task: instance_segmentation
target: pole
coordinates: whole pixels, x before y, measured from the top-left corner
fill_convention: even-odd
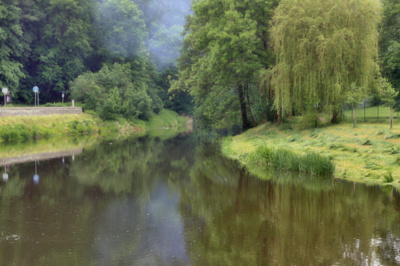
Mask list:
[[[364,122],[366,122],[366,102],[364,98]]]
[[[34,92],[35,96],[34,106],[36,107],[36,101],[37,103],[36,96],[36,92]]]

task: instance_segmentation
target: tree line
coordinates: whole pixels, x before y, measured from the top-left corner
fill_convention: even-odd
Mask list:
[[[137,117],[145,118],[164,107],[183,112],[188,111],[179,102],[178,98],[171,102],[168,95],[169,80],[177,74],[175,61],[182,43],[182,32],[185,16],[190,10],[190,0],[181,0],[174,3],[164,0],[5,0],[0,5],[0,86],[9,88],[15,103],[33,104],[32,86],[39,86],[41,103],[61,101],[61,95],[64,91],[68,98],[75,98],[89,108],[104,114],[104,117],[111,118],[117,115],[133,115]]]
[[[320,113],[330,114],[332,122],[337,122],[339,113],[344,104],[355,108],[364,98],[372,99],[376,103],[400,109],[400,100],[397,91],[400,87],[400,35],[398,31],[400,4],[395,0],[240,0],[181,0],[173,2],[162,0],[4,0],[0,6],[0,86],[10,88],[15,103],[33,103],[32,86],[39,86],[41,103],[59,101],[63,92],[110,120],[118,116],[146,118],[165,107],[180,112],[189,113],[193,112],[199,125],[226,128],[234,126],[246,129],[268,120],[280,122],[291,116],[308,116],[317,121]]]
[[[207,126],[224,127],[238,125],[243,129],[254,126],[267,120],[280,122],[288,117],[297,116],[308,116],[317,121],[321,113],[330,114],[332,122],[338,122],[340,111],[344,105],[357,106],[366,98],[400,109],[400,100],[397,91],[400,87],[400,40],[399,25],[400,3],[395,0],[253,0],[202,0],[193,2],[192,8],[193,12],[188,18],[185,28],[185,37],[179,63],[179,79],[173,82],[170,92],[188,91],[194,97],[195,113],[200,123]]]

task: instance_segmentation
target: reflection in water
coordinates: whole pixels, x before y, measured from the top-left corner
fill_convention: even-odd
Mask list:
[[[196,136],[182,136],[164,141],[157,137],[137,138],[109,141],[87,148],[73,159],[66,156],[38,162],[35,167],[34,161],[3,168],[10,178],[0,180],[0,265],[229,265],[388,265],[400,263],[400,195],[389,188],[369,187],[341,182],[325,178],[274,173],[271,181],[262,181],[248,175],[247,171],[232,161],[220,156],[217,146],[208,142],[196,143]],[[40,180],[34,180],[33,175],[40,175]]]
[[[135,261],[137,265],[175,265],[179,263],[189,264],[189,260],[186,254],[182,222],[176,208],[179,199],[177,195],[169,196],[168,186],[162,182],[154,188],[149,202],[144,206],[141,205],[137,198],[131,197],[121,200],[117,200],[109,205],[100,217],[96,229],[96,233],[94,239],[95,244],[94,248],[96,261],[95,265],[113,265],[117,262],[121,265],[131,265],[131,261]]]

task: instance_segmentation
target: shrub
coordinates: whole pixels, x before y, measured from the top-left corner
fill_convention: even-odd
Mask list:
[[[122,110],[121,105],[122,101],[120,96],[119,95],[118,89],[114,88],[108,93],[107,97],[102,106],[99,106],[99,115],[101,119],[106,120],[114,120],[120,115]]]

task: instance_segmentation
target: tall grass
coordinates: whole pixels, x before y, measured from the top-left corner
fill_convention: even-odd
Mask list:
[[[298,154],[289,150],[283,149],[279,149],[275,150],[267,147],[260,147],[249,156],[249,160],[255,163],[272,166],[278,169],[283,169],[291,171],[322,175],[333,175],[335,168],[334,164],[330,160],[330,159],[317,153],[312,152],[304,154]]]

